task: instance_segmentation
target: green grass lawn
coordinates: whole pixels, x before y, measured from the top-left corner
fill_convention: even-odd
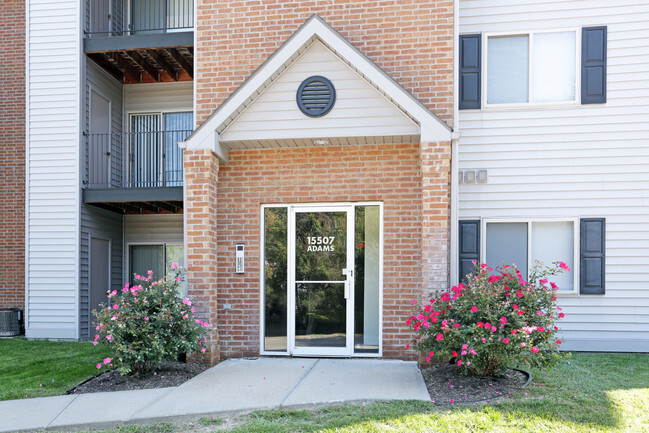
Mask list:
[[[4,400],[26,398],[61,395],[81,382],[97,373],[96,364],[109,355],[106,349],[86,342],[66,342],[34,341],[15,338],[11,339],[0,339],[0,400]]]
[[[587,354],[575,354],[550,372],[533,370],[533,384],[513,397],[482,405],[437,406],[423,402],[399,402],[377,403],[366,406],[344,405],[316,410],[280,410],[260,411],[252,414],[212,421],[205,419],[183,424],[166,423],[143,426],[130,426],[108,431],[112,433],[164,433],[225,431],[230,432],[409,432],[531,432],[649,432],[649,354]]]

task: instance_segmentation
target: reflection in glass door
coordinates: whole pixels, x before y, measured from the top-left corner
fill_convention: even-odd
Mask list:
[[[292,237],[289,267],[293,299],[292,304],[294,326],[292,352],[297,355],[351,355],[353,334],[351,303],[351,294],[353,290],[353,207],[340,207],[294,207],[290,213],[290,233]]]

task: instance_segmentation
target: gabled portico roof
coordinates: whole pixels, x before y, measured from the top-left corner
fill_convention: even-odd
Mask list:
[[[209,149],[226,162],[230,148],[227,142],[222,140],[221,133],[268,87],[316,40],[320,41],[363,78],[417,124],[419,128],[419,140],[424,141],[451,141],[452,129],[372,61],[317,15],[313,15],[238,88],[184,142],[179,143],[182,148],[191,149]]]

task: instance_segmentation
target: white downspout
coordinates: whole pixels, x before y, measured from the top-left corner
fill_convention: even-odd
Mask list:
[[[458,147],[460,136],[458,104],[459,92],[459,0],[454,0],[454,12],[453,16],[454,20],[454,43],[453,92],[454,96],[453,101],[453,133],[451,145],[451,165],[450,230],[450,284],[455,286],[458,282],[458,225],[459,207],[458,190],[459,186],[458,171]]]

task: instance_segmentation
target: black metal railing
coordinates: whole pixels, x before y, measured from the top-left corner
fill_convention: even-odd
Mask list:
[[[88,37],[99,37],[120,36],[151,33],[161,33],[188,30],[194,28],[194,0],[86,0],[86,19],[85,32]]]
[[[191,134],[192,130],[180,130],[178,131],[164,131],[94,134],[85,134],[85,157],[84,188],[89,189],[178,187],[183,185],[183,163],[182,152],[177,143],[184,140]]]

